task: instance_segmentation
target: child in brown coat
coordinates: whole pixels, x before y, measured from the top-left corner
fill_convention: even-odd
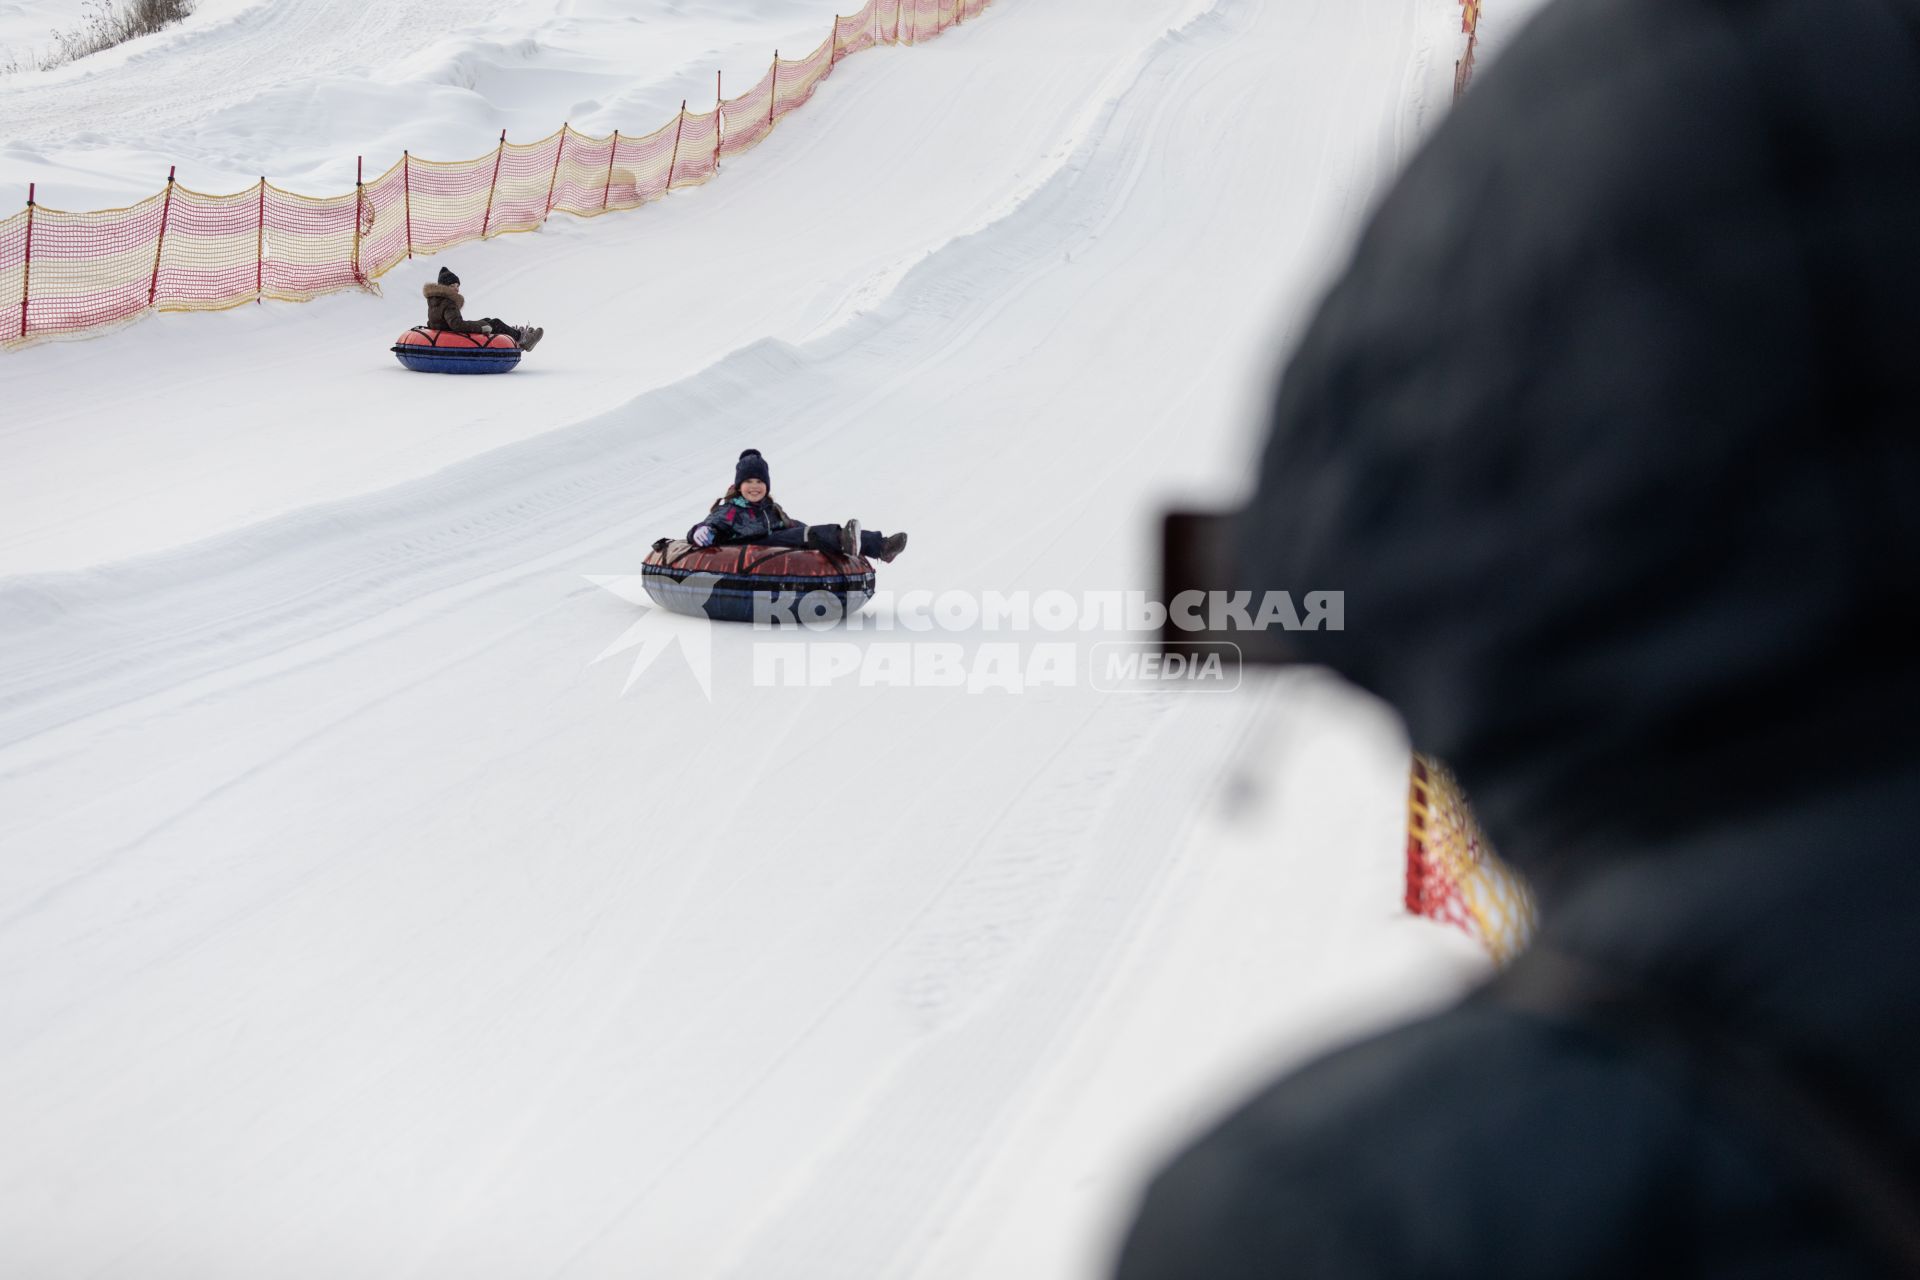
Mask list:
[[[428,328],[467,334],[488,335],[498,333],[512,337],[523,351],[531,351],[544,335],[541,327],[510,325],[500,319],[490,317],[473,321],[464,320],[461,312],[465,301],[459,291],[460,279],[446,267],[439,269],[437,283],[426,284],[422,289],[428,305]]]

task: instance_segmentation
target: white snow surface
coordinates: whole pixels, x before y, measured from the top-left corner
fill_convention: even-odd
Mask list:
[[[641,612],[587,576],[634,574],[649,542],[704,513],[745,445],[766,451],[781,500],[800,517],[911,530],[912,548],[880,576],[890,592],[1137,590],[1152,586],[1155,515],[1173,500],[1240,496],[1277,359],[1380,188],[1444,105],[1459,37],[1453,0],[1007,0],[929,46],[863,53],[719,181],[641,210],[454,250],[471,309],[546,323],[548,342],[507,378],[409,375],[383,349],[420,315],[424,260],[390,274],[384,294],[146,320],[118,333],[0,356],[0,1273],[39,1277],[1098,1277],[1153,1162],[1276,1066],[1444,1000],[1485,971],[1466,937],[1401,913],[1407,743],[1389,710],[1319,672],[1259,676],[1232,694],[754,685],[755,632],[649,613],[656,635],[711,654],[711,697],[676,651],[629,679],[626,655],[595,661]],[[797,0],[467,3],[449,32],[444,4],[207,0],[187,25],[72,67],[0,80],[0,178],[105,184],[119,161],[189,137],[208,173],[340,180],[340,157],[380,146],[467,155],[492,129],[604,128],[668,113],[718,58],[754,62],[828,16]],[[969,646],[1064,637],[865,628],[812,638],[857,648],[928,637]]]
[[[389,168],[405,149],[428,159],[465,159],[491,151],[503,127],[518,142],[548,136],[565,121],[588,134],[647,134],[668,121],[687,98],[693,111],[712,106],[719,71],[730,96],[758,82],[775,50],[799,58],[824,40],[833,14],[818,0],[702,0],[698,5],[658,0],[460,0],[457,26],[440,0],[199,0],[183,23],[51,71],[0,76],[0,190],[38,181],[40,202],[61,209],[116,207],[159,191],[171,166],[183,184],[209,193],[239,190],[264,175],[281,187],[319,196],[352,190],[357,156],[364,155],[369,175]],[[80,28],[80,5],[15,0],[34,16],[9,17],[0,0],[0,66],[9,51],[51,45],[45,27]]]

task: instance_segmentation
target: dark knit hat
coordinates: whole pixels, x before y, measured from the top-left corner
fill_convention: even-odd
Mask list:
[[[460,283],[459,278],[447,268],[443,266],[438,271],[438,283],[444,286],[453,286],[457,287]]]
[[[736,466],[734,483],[737,486],[749,479],[757,479],[770,487],[770,475],[768,465],[758,450],[749,448],[740,453]]]

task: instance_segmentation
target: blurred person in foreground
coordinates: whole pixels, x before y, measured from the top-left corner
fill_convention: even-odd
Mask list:
[[[1236,572],[1248,587],[1345,590],[1346,630],[1288,637],[1403,712],[1414,745],[1453,764],[1497,848],[1535,882],[1543,912],[1533,949],[1458,1007],[1307,1064],[1242,1105],[1154,1177],[1117,1266],[1123,1280],[1295,1277],[1854,1276],[1920,1274],[1920,668],[1912,620],[1920,615],[1920,0],[1556,0],[1475,86],[1386,198],[1286,370]]]

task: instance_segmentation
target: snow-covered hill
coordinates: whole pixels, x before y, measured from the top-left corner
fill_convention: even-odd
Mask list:
[[[595,661],[637,613],[586,576],[631,574],[652,537],[685,529],[726,482],[740,447],[763,448],[795,514],[911,530],[913,547],[881,576],[891,591],[1121,591],[1151,584],[1154,514],[1177,495],[1237,493],[1276,357],[1378,187],[1444,103],[1458,36],[1452,0],[1000,0],[985,18],[924,47],[865,53],[722,180],[626,216],[571,223],[450,253],[478,309],[546,323],[548,343],[509,378],[435,379],[401,372],[383,347],[418,316],[427,261],[389,276],[385,294],[147,320],[107,338],[29,348],[0,359],[0,1096],[0,1270],[38,1276],[1097,1276],[1147,1160],[1259,1070],[1456,988],[1482,968],[1464,938],[1399,913],[1407,746],[1388,712],[1313,672],[1257,679],[1235,696],[1028,689],[755,686],[756,633],[661,618],[659,636],[711,654],[711,699],[680,652],[661,654],[625,692],[627,660]],[[324,177],[323,151],[417,144],[367,128],[410,108],[436,140],[541,116],[598,129],[677,100],[690,67],[818,23],[796,3],[467,5],[460,34],[420,37],[417,7],[283,2],[216,8],[114,62],[1,85],[5,178],[91,153],[77,122],[138,148],[194,130],[248,175],[278,153]],[[860,657],[905,636],[869,627],[827,637]],[[936,637],[971,654],[1005,638],[974,628]]]
[[[407,149],[421,157],[455,159],[484,154],[505,127],[517,140],[547,136],[565,119],[584,132],[643,134],[673,115],[684,97],[711,106],[717,70],[736,94],[760,79],[775,48],[793,58],[821,43],[833,14],[817,0],[703,0],[698,5],[590,0],[465,0],[456,10],[429,0],[198,0],[191,17],[174,27],[52,71],[0,77],[0,187],[39,182],[43,201],[64,210],[117,206],[156,191],[173,165],[187,186],[214,193],[242,189],[262,175],[285,188],[322,195],[352,189],[357,154],[381,171]],[[15,15],[0,4],[0,66],[9,50],[50,45],[49,30],[81,25],[77,4],[15,0]]]

